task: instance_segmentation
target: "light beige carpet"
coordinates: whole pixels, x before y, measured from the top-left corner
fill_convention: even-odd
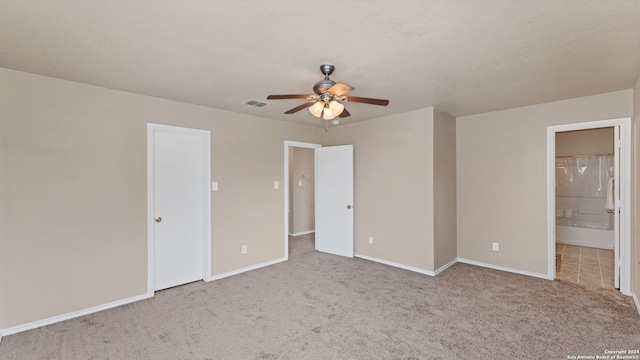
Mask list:
[[[435,278],[356,258],[352,259],[315,252],[309,235],[292,240],[290,261],[209,283],[199,282],[158,292],[154,298],[41,328],[5,337],[0,345],[0,359],[530,359],[566,359],[571,355],[603,355],[606,350],[640,349],[640,318],[630,298],[613,291],[594,291],[572,284],[539,279],[458,263]]]

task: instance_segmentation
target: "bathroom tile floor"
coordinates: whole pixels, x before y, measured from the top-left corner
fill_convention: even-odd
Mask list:
[[[556,243],[556,254],[561,256],[560,266],[556,270],[556,279],[581,284],[590,288],[614,288],[614,254],[613,250],[600,249]]]

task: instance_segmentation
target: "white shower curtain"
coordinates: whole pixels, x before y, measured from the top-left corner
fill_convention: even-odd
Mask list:
[[[556,224],[561,225],[600,229],[613,229],[613,215],[608,213],[605,207],[609,179],[613,177],[613,155],[583,155],[579,156],[556,157]]]

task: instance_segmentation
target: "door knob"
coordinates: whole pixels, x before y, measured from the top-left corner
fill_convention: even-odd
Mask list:
[[[351,205],[347,205],[347,209],[351,209],[353,207]]]
[[[157,217],[156,216],[155,221],[159,223],[160,221],[161,223],[162,219],[161,217]]]

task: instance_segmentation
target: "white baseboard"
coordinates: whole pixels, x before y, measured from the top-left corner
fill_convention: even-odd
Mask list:
[[[116,307],[153,297],[153,294],[145,294],[120,300],[74,312],[48,318],[0,330],[0,342],[2,337],[48,325],[67,320],[90,314]]]
[[[441,273],[450,267],[458,262],[458,260],[459,259],[455,258],[448,263],[441,267],[435,271],[435,275],[437,275]]]
[[[243,268],[224,273],[210,276],[204,281],[212,281],[217,280],[249,271],[276,264],[282,262],[287,261],[287,258],[283,257],[278,259],[262,263],[248,267]]]
[[[315,233],[315,230],[307,230],[309,231],[305,231],[296,233],[289,233],[289,236],[299,236],[308,234],[313,233]]]
[[[436,274],[435,272],[415,267],[406,265],[385,260],[356,253],[354,256],[360,258],[371,261],[376,262],[395,267],[415,272],[431,276],[435,276]]]
[[[457,261],[463,263],[497,270],[509,272],[528,276],[540,278],[547,280],[549,279],[548,275],[540,273],[533,272],[510,268],[492,264],[475,261],[462,258],[457,258]]]
[[[637,310],[639,315],[640,315],[640,302],[638,298],[635,293],[631,293],[631,295],[633,299]]]

